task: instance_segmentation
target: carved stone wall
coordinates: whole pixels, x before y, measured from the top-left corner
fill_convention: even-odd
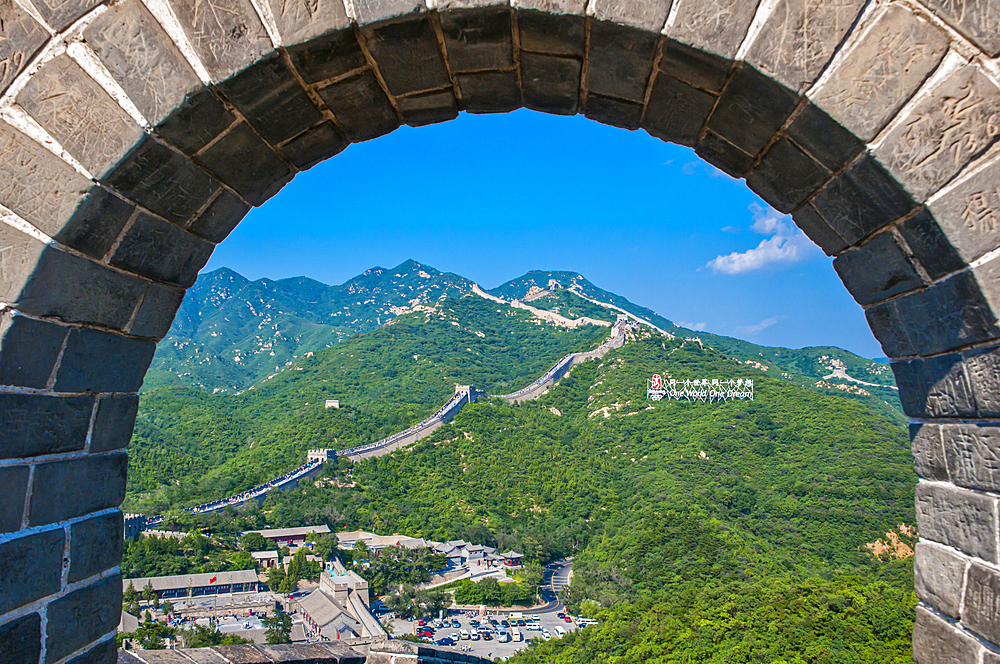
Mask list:
[[[747,185],[795,221],[828,255],[892,361],[905,411],[912,419],[918,513],[916,658],[921,662],[997,662],[1000,639],[1000,449],[1000,187],[1000,3],[982,0],[314,0],[0,0],[0,662],[112,662],[121,591],[119,567],[126,457],[142,377],[184,294],[211,253],[253,205],[260,205],[300,172],[358,142],[410,125],[523,107],[556,114],[574,114],[682,144]]]

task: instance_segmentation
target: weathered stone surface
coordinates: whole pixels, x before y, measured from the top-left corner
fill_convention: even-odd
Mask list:
[[[632,26],[657,33],[661,31],[665,23],[670,6],[672,0],[591,0],[588,10],[592,12],[596,19]]]
[[[518,9],[534,10],[554,15],[574,15],[583,16],[586,8],[586,0],[511,0],[510,5]]]
[[[99,0],[33,0],[32,4],[46,22],[56,31],[61,31],[75,21],[92,8],[99,4]]]
[[[991,56],[997,56],[1000,52],[1000,35],[995,27],[1000,23],[1000,8],[994,3],[987,0],[974,1],[956,0],[927,0],[926,5],[943,18],[951,26],[963,33]]]
[[[1000,417],[1000,349],[993,347],[965,351],[963,355],[966,366],[966,370],[972,385],[975,397],[977,415],[981,418],[995,418]]]
[[[453,10],[439,15],[447,53],[450,72],[459,72],[508,69],[513,67],[513,59],[511,13],[505,5],[497,8],[469,10]]]
[[[964,262],[972,262],[1000,245],[1000,151],[993,159],[970,175],[948,187],[930,202],[929,207],[949,241]],[[998,130],[1000,130],[1000,116],[998,116]]]
[[[911,211],[915,203],[899,185],[875,160],[868,156],[854,164],[824,188],[812,201],[814,207],[830,226],[834,230],[850,244],[856,244],[865,237]]]
[[[335,116],[351,142],[362,142],[388,133],[400,126],[394,110],[372,71],[365,71],[358,75],[323,87],[318,92]]]
[[[521,106],[521,93],[516,70],[507,72],[484,72],[465,74],[459,74],[455,77],[462,96],[460,103],[462,109],[470,113],[489,113],[506,112],[514,110]]]
[[[963,423],[961,424],[949,424],[942,426],[943,449],[946,456],[952,482],[961,487],[990,491],[1000,490],[1000,427],[979,424]]]
[[[120,392],[130,393],[137,392],[155,349],[155,341],[134,339],[90,329],[73,329],[70,333],[57,376],[54,390],[61,392],[99,392],[103,393]]]
[[[832,264],[843,282],[859,304],[867,305],[924,285],[911,262],[899,246],[891,233],[884,233],[877,236],[857,249],[843,253]]]
[[[9,662],[25,662],[34,663],[39,660],[41,649],[41,619],[38,613],[25,616],[0,626],[0,661]]]
[[[112,6],[92,22],[84,32],[87,41],[109,71],[150,124],[156,125],[181,104],[187,94],[200,87],[200,82],[188,63],[158,23],[139,0],[129,0]]]
[[[4,16],[4,20],[0,25],[0,92],[2,92],[25,67],[31,58],[48,39],[48,33],[31,16],[12,0],[0,0],[0,15]]]
[[[584,113],[587,117],[601,123],[630,130],[638,129],[642,114],[643,106],[638,103],[619,100],[594,94],[589,94],[587,100],[586,107]]]
[[[123,229],[135,210],[135,206],[125,201],[103,188],[94,186],[63,227],[52,234],[52,238],[65,245],[76,249],[98,259],[103,258]]]
[[[45,387],[69,329],[57,325],[24,317],[8,311],[0,314],[0,385],[22,386],[40,389]]]
[[[525,106],[532,109],[560,115],[574,115],[577,111],[579,100],[581,62],[574,58],[526,53],[521,53],[522,90]]]
[[[758,8],[759,0],[750,0],[742,2],[732,2],[732,0],[675,0],[675,6],[671,8],[677,12],[672,25],[668,26],[665,32],[667,36],[700,49],[730,59],[734,58],[738,49],[746,35],[751,22]]]
[[[723,90],[732,70],[732,61],[691,47],[667,38],[662,45],[658,69],[664,73],[699,89],[718,94]]]
[[[1000,574],[980,564],[974,562],[969,566],[962,613],[963,624],[992,643],[1000,642]]]
[[[17,102],[93,175],[99,178],[120,161],[125,154],[142,136],[142,130],[109,95],[67,55],[61,55],[50,61],[39,70],[17,96]]]
[[[966,66],[940,83],[910,111],[906,118],[892,129],[876,150],[876,156],[918,201],[922,202],[945,185],[971,160],[992,145],[1000,134],[1000,90],[973,66]]]
[[[197,155],[196,160],[253,205],[259,205],[275,194],[294,177],[294,173],[284,161],[256,134],[246,124],[241,123],[229,131],[221,138]]]
[[[404,120],[410,126],[420,126],[454,119],[458,114],[456,98],[450,89],[442,90],[399,98],[397,101]]]
[[[145,664],[191,664],[190,658],[177,652],[168,650],[144,651],[142,655]]]
[[[81,450],[85,444],[94,402],[92,396],[60,397],[31,394],[3,393],[0,397],[0,414],[3,418],[4,425],[0,431],[0,458],[34,457],[39,455]]]
[[[271,659],[251,645],[220,645],[213,648],[218,652],[224,656],[227,660],[233,664],[271,664]]]
[[[962,598],[962,592],[968,561],[943,547],[926,542],[921,541],[916,544],[914,563],[914,579],[915,591],[919,599],[929,603],[937,609],[953,618],[958,619]]]
[[[338,30],[348,27],[350,23],[343,0],[267,0],[279,32],[286,45],[299,44],[334,30]]]
[[[262,24],[249,0],[204,0],[200,2],[187,2],[172,0],[170,4],[197,54],[214,81],[221,81],[244,69],[271,51],[273,47]]]
[[[119,564],[122,560],[124,527],[123,514],[119,511],[76,523],[71,527],[70,542],[70,567],[68,581],[72,583],[80,581],[100,573]]]
[[[691,147],[695,144],[715,104],[717,97],[695,88],[686,83],[659,73],[654,79],[642,126],[649,134],[663,140]]]
[[[585,21],[584,16],[551,14],[545,11],[536,11],[532,9],[520,9],[516,12],[521,50],[542,53],[583,56],[585,47]]]
[[[643,102],[658,41],[657,35],[608,22],[594,21],[591,26],[586,86],[588,91],[635,102]]]
[[[219,183],[183,155],[148,137],[128,155],[121,165],[108,175],[105,182],[144,207],[174,223],[183,226],[209,199],[219,187]]]
[[[967,554],[995,563],[997,559],[997,534],[996,530],[997,498],[956,488],[946,484],[919,482],[916,489],[916,512],[917,524],[921,537],[952,546]]]
[[[285,64],[282,57],[277,54],[255,64],[233,77],[219,84],[218,88],[265,140],[273,145],[292,138],[322,120],[322,116],[305,91]]]
[[[839,170],[861,151],[864,146],[862,142],[823,111],[811,103],[807,103],[786,130],[786,134],[802,147],[818,161],[832,171]]]
[[[364,661],[364,657],[357,653],[343,646],[337,648],[335,644],[316,643],[312,644],[272,645],[258,645],[258,649],[269,657],[274,663],[313,662],[321,663],[336,662],[347,664],[353,660],[359,660]]]
[[[61,584],[62,563],[64,544],[64,535],[61,528],[11,540],[0,544],[0,614],[5,613],[18,606],[24,605],[58,591]]]
[[[924,210],[898,225],[898,229],[914,256],[932,279],[938,279],[946,275],[964,268],[965,264],[935,219],[928,211]]]
[[[795,91],[804,91],[817,77],[828,62],[851,27],[865,4],[865,0],[841,0],[835,3],[824,0],[779,0],[747,53],[747,61]]]
[[[166,221],[144,214],[140,214],[121,240],[110,260],[111,264],[134,273],[187,288],[193,284],[199,271],[207,262],[214,248],[213,244]]]
[[[695,146],[695,151],[701,158],[734,178],[742,178],[746,176],[754,161],[753,157],[741,150],[713,132],[708,130]]]
[[[367,62],[353,30],[349,29],[337,31],[309,42],[289,47],[288,52],[293,65],[307,83],[316,83],[338,77],[350,71],[366,66]]]
[[[426,4],[424,0],[355,0],[354,5],[357,20],[360,25],[368,24],[386,19],[414,14],[426,11]]]
[[[122,591],[121,575],[114,575],[93,585],[74,591],[51,603],[47,609],[46,648],[46,663],[50,664],[92,642],[113,630],[120,620]]]
[[[200,649],[179,649],[178,651],[191,659],[198,664],[230,664],[227,660],[213,650],[208,648]]]
[[[975,639],[922,606],[916,606],[916,621],[913,634],[913,657],[920,664],[966,664],[977,662],[982,647]]]
[[[918,359],[892,364],[904,412],[913,418],[975,417],[976,409],[971,381],[966,371],[961,354],[951,354],[929,359]]]
[[[11,467],[0,468],[0,486],[5,487],[4,500],[0,502],[0,533],[13,532],[19,530],[21,525],[30,471],[27,466],[15,466]],[[2,652],[2,645],[0,645],[0,652]]]
[[[190,156],[195,154],[236,122],[236,118],[210,88],[203,88],[187,97],[181,105],[165,120],[156,129],[157,134],[174,147]]]
[[[793,92],[769,79],[751,67],[744,66],[736,72],[723,93],[708,123],[711,130],[747,154],[757,155],[785,122],[798,104],[798,98]]]
[[[400,20],[368,26],[362,29],[367,41],[368,50],[374,58],[390,93],[396,96],[413,92],[450,86],[450,80],[430,17],[423,16],[414,19]]]
[[[35,469],[29,519],[29,526],[39,526],[81,516],[101,510],[119,506],[124,498],[127,458],[124,452],[108,455],[92,456],[36,465]]]
[[[151,337],[158,340],[165,336],[172,322],[174,316],[183,298],[184,293],[182,289],[156,284],[150,284],[129,333],[136,336]]]
[[[219,194],[199,216],[189,225],[188,230],[215,243],[221,242],[249,212],[250,206],[227,189],[223,189]]]
[[[782,138],[770,147],[747,178],[747,186],[778,211],[786,213],[793,211],[809,196],[818,190],[820,186],[830,178],[831,173],[824,167],[787,138]]]
[[[114,639],[104,641],[97,645],[89,649],[84,653],[66,662],[66,664],[118,664],[118,654]]]
[[[793,215],[793,220],[802,231],[827,254],[833,256],[847,248],[847,244],[842,237],[828,225],[810,203],[799,208]]]
[[[299,170],[308,170],[318,163],[343,151],[350,143],[331,121],[323,123],[307,131],[281,146],[279,150],[282,156]]]
[[[92,453],[106,452],[125,448],[131,437],[137,413],[139,400],[137,396],[103,396],[98,399],[97,413],[91,434],[89,450]]]
[[[896,114],[943,58],[948,49],[948,37],[942,30],[900,5],[892,5],[887,8],[853,47],[848,57],[841,60],[840,65],[812,96],[813,100],[857,136],[866,141],[872,139]]]
[[[936,424],[910,423],[909,428],[911,443],[911,448],[917,473],[921,478],[940,481],[949,481],[948,468],[946,464],[941,434],[941,426]]]

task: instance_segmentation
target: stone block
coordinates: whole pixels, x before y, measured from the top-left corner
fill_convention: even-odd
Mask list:
[[[188,230],[214,243],[218,243],[225,239],[250,210],[250,206],[236,195],[227,189],[222,189],[219,194],[199,216],[188,226]]]
[[[98,399],[97,412],[90,439],[89,452],[96,453],[124,449],[130,441],[137,413],[139,400],[137,396],[103,396]]]
[[[818,190],[831,176],[830,172],[786,137],[779,140],[770,147],[747,178],[747,186],[778,211],[788,213],[799,207],[805,199]]]
[[[914,581],[915,591],[919,599],[928,603],[938,610],[955,619],[959,619],[965,573],[968,566],[968,560],[957,555],[947,548],[921,541],[916,544],[914,562]]]
[[[12,609],[26,605],[58,591],[61,585],[64,544],[64,534],[61,528],[10,540],[0,544],[0,614],[6,613]]]
[[[679,80],[659,73],[653,82],[642,126],[649,134],[662,140],[690,147],[694,146],[716,102],[716,97]]]
[[[96,640],[114,630],[120,619],[122,596],[121,575],[115,575],[70,593],[52,602],[47,608],[46,649],[46,664],[50,664]]]
[[[187,288],[194,284],[199,270],[207,263],[215,245],[164,220],[141,213],[122,238],[110,260],[112,265],[134,273]]]
[[[472,113],[497,113],[508,112],[521,107],[521,94],[517,71],[507,72],[484,72],[464,74],[457,74],[455,78],[461,93],[460,105],[462,110]]]
[[[72,525],[70,536],[70,566],[68,582],[74,583],[96,575],[120,564],[123,552],[124,530],[123,514],[117,511],[76,523]]]
[[[267,0],[276,25],[285,45],[300,44],[333,31],[349,27],[350,21],[343,0]]]
[[[672,0],[591,0],[587,11],[592,12],[596,20],[610,21],[642,29],[654,33],[658,33],[663,29]]]
[[[224,80],[249,66],[273,50],[273,46],[262,23],[249,0],[210,0],[199,2],[186,2],[172,0],[170,4],[199,58],[214,81]]]
[[[981,418],[995,418],[1000,417],[1000,348],[994,347],[968,350],[963,353],[967,372],[974,391],[977,415]]]
[[[197,664],[230,664],[227,660],[210,648],[201,648],[197,649],[178,649],[178,652],[182,653]]]
[[[517,9],[533,10],[554,15],[573,15],[584,16],[586,7],[586,0],[511,0],[510,5]]]
[[[365,56],[352,29],[348,28],[334,32],[306,43],[288,47],[287,51],[293,65],[306,83],[316,83],[338,77],[350,71],[368,65]]]
[[[861,141],[814,104],[806,103],[786,130],[786,134],[829,170],[836,172],[862,151],[864,145]]]
[[[104,257],[125,226],[135,209],[134,205],[125,201],[101,187],[94,186],[62,228],[50,235],[57,241],[99,259]]]
[[[230,130],[213,144],[198,154],[195,159],[252,205],[260,205],[276,193],[294,177],[294,172],[247,124],[241,123]]]
[[[522,52],[521,57],[522,91],[525,106],[531,109],[561,115],[572,115],[577,112],[579,101],[581,62],[575,58],[544,55]]]
[[[417,18],[401,20],[368,26],[362,29],[366,39],[368,49],[374,59],[390,93],[395,96],[421,91],[445,87],[451,83],[431,19],[425,15]]]
[[[359,26],[397,17],[426,12],[427,8],[425,0],[355,0],[354,5],[356,18]]]
[[[255,647],[251,645],[220,645],[213,648],[233,664],[272,664],[272,660]]]
[[[892,364],[904,413],[913,418],[976,417],[976,406],[971,381],[966,371],[964,360],[960,354],[951,354],[929,359],[916,359]]]
[[[961,423],[941,426],[944,452],[952,483],[962,487],[987,491],[1000,491],[1000,428],[983,424]]]
[[[155,341],[129,338],[96,330],[84,329],[72,329],[70,333],[57,376],[54,389],[60,392],[94,392],[105,393],[118,392],[133,393],[138,391],[155,349]]]
[[[4,16],[4,20],[0,27],[0,92],[2,92],[25,67],[34,55],[47,41],[49,36],[42,26],[17,4],[11,0],[0,0],[0,15]]]
[[[364,664],[365,660],[365,656],[342,643],[328,642],[318,644],[328,651],[341,664]]]
[[[867,236],[909,213],[915,205],[913,201],[894,179],[871,156],[866,156],[831,181],[812,201],[814,207],[831,227],[852,246]]]
[[[696,88],[714,93],[722,93],[733,67],[732,61],[670,39],[665,39],[662,46],[658,69],[671,77],[682,81]]]
[[[909,247],[911,252],[932,279],[937,279],[964,268],[965,264],[930,212],[924,210],[909,219],[899,224],[897,228]]]
[[[970,629],[992,643],[1000,642],[1000,573],[975,562],[969,566],[962,613],[963,624]]]
[[[275,145],[296,136],[322,120],[322,116],[280,55],[276,54],[257,63],[233,77],[216,86],[267,142]]]
[[[157,126],[156,133],[165,141],[177,149],[190,156],[195,154],[236,122],[236,117],[210,88],[204,88],[186,97],[182,104]]]
[[[875,153],[879,160],[919,202],[923,202],[949,182],[964,166],[994,143],[1000,133],[996,131],[996,119],[1000,113],[1000,89],[971,65],[967,65],[937,85],[912,108],[902,122],[894,126],[881,142]]]
[[[133,150],[117,168],[108,175],[105,182],[125,196],[171,222],[183,226],[211,197],[219,187],[219,183],[183,155],[160,143],[151,137],[147,138]]]
[[[983,648],[972,636],[922,606],[917,605],[916,610],[916,621],[913,632],[913,659],[920,664],[967,664],[979,661],[978,657]]]
[[[906,327],[907,322],[902,319],[894,302],[889,301],[872,306],[865,310],[865,316],[869,326],[887,357],[892,358],[897,358],[913,354],[913,343]]]
[[[833,3],[822,0],[778,0],[747,53],[746,60],[793,90],[802,92],[814,81],[829,61],[858,17],[865,4],[865,0],[845,0]]]
[[[1000,245],[1000,157],[1000,151],[996,151],[995,158],[978,168],[973,174],[950,186],[930,202],[929,207],[948,241],[964,262],[973,262]]]
[[[405,123],[415,127],[451,120],[457,117],[458,113],[456,99],[451,89],[442,90],[399,98],[397,101]]]
[[[49,26],[58,32],[64,29],[98,4],[100,0],[33,0],[32,4]]]
[[[996,27],[1000,22],[1000,7],[991,2],[966,2],[962,0],[928,0],[925,4],[941,17],[951,26],[961,32],[980,47],[989,55],[994,57],[1000,54],[1000,36],[997,32]]]
[[[500,6],[495,8],[479,9],[453,10],[439,14],[442,31],[448,56],[448,65],[451,72],[458,72],[509,69],[513,67],[513,57],[511,13],[508,7]]]
[[[602,96],[595,94],[588,94],[586,105],[584,113],[587,117],[601,123],[630,130],[634,130],[639,127],[643,108],[641,104]]]
[[[754,158],[711,131],[707,131],[695,146],[695,152],[704,160],[734,178],[744,178],[753,164]]]
[[[184,290],[153,283],[149,287],[140,306],[139,311],[129,331],[133,336],[151,337],[158,341],[166,335],[183,298]]]
[[[92,79],[65,53],[43,65],[16,97],[18,103],[94,176],[101,179],[143,136],[142,128]]]
[[[332,122],[327,121],[303,133],[280,147],[281,154],[299,170],[308,170],[318,163],[343,151],[350,143]]]
[[[115,641],[112,639],[100,643],[87,650],[86,652],[66,662],[66,664],[129,664],[119,662],[119,652],[117,651]]]
[[[39,614],[30,614],[0,626],[0,661],[17,663],[22,662],[34,664],[38,661],[41,651],[41,619]]]
[[[158,124],[183,102],[187,94],[201,87],[199,79],[167,34],[139,0],[128,0],[110,7],[85,28],[84,35],[87,42],[128,96],[151,125]]]
[[[575,56],[583,57],[586,43],[585,20],[582,15],[570,15],[554,14],[547,11],[538,11],[534,9],[519,9],[516,13],[521,51]]]
[[[4,426],[0,432],[0,458],[24,458],[84,449],[94,402],[93,398],[88,396],[60,397],[32,394],[4,393],[0,395],[0,413],[3,417]]]
[[[899,4],[886,8],[857,42],[819,89],[812,96],[812,100],[861,139],[868,142],[883,129],[941,61],[948,49],[948,37],[942,30]]]
[[[586,84],[588,91],[625,100],[642,103],[650,77],[658,40],[658,35],[604,21],[594,21],[591,26]]]
[[[833,256],[847,248],[847,244],[842,237],[828,225],[810,203],[801,207],[793,213],[793,219],[797,226],[828,255]]]
[[[317,664],[332,664],[337,663],[346,664],[351,659],[356,658],[365,659],[354,652],[347,649],[332,652],[328,645],[323,643],[299,643],[288,645],[259,645],[255,647],[269,657],[274,664],[299,663],[305,664],[313,662]]]
[[[947,484],[919,482],[916,488],[916,514],[917,524],[921,537],[954,547],[965,553],[993,563],[997,562],[997,534],[996,530],[997,498],[956,488]]]
[[[783,86],[773,81],[751,67],[744,66],[736,72],[723,93],[708,123],[711,130],[747,154],[755,156],[762,150],[799,104],[797,95]]]
[[[911,443],[911,449],[914,459],[915,470],[920,478],[939,481],[949,481],[949,475],[942,441],[941,426],[936,424],[910,423],[909,428]]]
[[[834,261],[833,266],[849,291],[859,304],[867,305],[923,286],[923,283],[909,259],[899,246],[891,233],[882,233],[856,249],[843,253]]]
[[[169,650],[159,650],[157,651],[143,651],[142,656],[144,661],[143,664],[191,664],[190,658],[177,652]]]
[[[67,328],[17,315],[10,311],[0,313],[0,385],[20,386],[41,389],[45,387],[68,332]]]
[[[90,456],[36,465],[34,475],[29,518],[29,526],[40,526],[119,506],[124,498],[127,463],[127,455],[123,452],[108,455]]]
[[[372,71],[365,71],[353,77],[320,88],[318,92],[336,117],[341,127],[352,142],[359,142],[372,139],[395,130],[400,125],[394,110]]]
[[[27,491],[30,469],[26,466],[14,466],[10,467],[0,468],[0,486],[4,486],[4,499],[0,504],[0,533],[8,533],[18,531],[21,525]],[[4,640],[0,638],[0,644]]]
[[[675,12],[674,22],[664,31],[667,36],[705,51],[730,59],[734,58],[747,32],[759,5],[759,0],[751,0],[744,2],[733,2],[729,0],[677,0],[671,10]]]

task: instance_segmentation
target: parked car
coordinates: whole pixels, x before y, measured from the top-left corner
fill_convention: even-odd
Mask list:
[[[477,632],[473,631],[470,635],[470,640],[475,641],[481,640],[480,639],[480,634]]]
[[[482,632],[482,639],[485,641],[491,641],[492,639],[490,632]]]
[[[567,614],[564,618],[564,621],[567,623],[572,623],[573,621],[572,617],[568,615]]]
[[[452,618],[451,621],[451,626],[455,628],[461,628],[461,624],[459,620],[456,618]]]
[[[501,626],[504,628],[508,628],[510,627],[510,623],[506,620],[502,620],[500,623],[500,627]]]
[[[450,637],[445,637],[433,642],[439,646],[452,646],[457,642]]]

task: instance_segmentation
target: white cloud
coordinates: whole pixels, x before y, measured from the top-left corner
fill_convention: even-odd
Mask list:
[[[779,315],[761,321],[761,322],[754,325],[746,326],[741,326],[736,328],[737,332],[744,333],[750,335],[757,334],[766,329],[774,325],[779,321],[787,317],[783,315]]]
[[[733,234],[740,234],[741,230],[735,226],[726,226],[721,228],[722,232]]]
[[[815,245],[792,223],[787,215],[782,215],[771,209],[753,203],[750,207],[754,219],[750,229],[755,233],[772,236],[761,241],[755,248],[742,252],[734,252],[727,255],[720,255],[708,262],[706,266],[717,272],[728,274],[737,274],[761,269],[774,264],[798,262],[807,258],[816,250]]]
[[[681,321],[677,321],[676,324],[681,327],[687,328],[694,331],[705,331],[707,328],[707,322],[693,323]]]

